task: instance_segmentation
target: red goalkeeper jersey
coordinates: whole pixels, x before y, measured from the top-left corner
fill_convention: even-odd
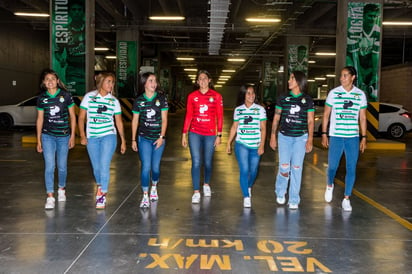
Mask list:
[[[183,133],[191,132],[203,135],[215,135],[222,132],[223,122],[223,100],[221,95],[217,92],[213,90],[209,89],[204,95],[198,90],[194,91],[188,95],[187,102],[185,119],[183,129]]]

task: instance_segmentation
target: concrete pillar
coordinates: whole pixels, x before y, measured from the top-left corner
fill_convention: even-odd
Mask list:
[[[86,1],[86,14],[85,12],[86,25],[86,76],[85,74],[86,80],[86,92],[94,89],[95,85],[94,74],[95,58],[95,54],[94,50],[95,46],[95,1]]]

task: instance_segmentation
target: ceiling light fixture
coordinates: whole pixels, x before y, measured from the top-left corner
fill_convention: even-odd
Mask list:
[[[333,78],[337,76],[334,74],[327,74],[326,77],[331,78]]]
[[[396,26],[412,26],[412,22],[404,22],[398,21],[400,22],[390,21],[386,21],[385,23],[385,21],[381,24],[385,25]]]
[[[317,77],[313,78],[316,80],[323,81],[327,79],[324,77]]]
[[[21,16],[38,17],[48,17],[51,15],[44,13],[38,13],[22,12],[16,12],[13,14],[17,16]]]
[[[313,60],[309,60],[308,63],[311,64],[315,64],[317,62]]]
[[[334,56],[337,54],[333,52],[318,52],[316,53],[315,54],[315,55],[320,56]]]
[[[185,17],[181,16],[150,16],[149,18],[150,20],[159,21],[180,21],[185,20]]]
[[[106,47],[97,47],[93,49],[96,51],[107,51],[110,49]]]
[[[281,20],[277,18],[246,18],[246,21],[250,22],[267,23],[276,23],[281,22]]]
[[[179,61],[194,61],[194,58],[190,57],[177,57],[176,59]]]
[[[237,71],[235,70],[227,69],[223,69],[222,72],[229,73],[233,73]]]
[[[243,58],[230,58],[228,59],[227,60],[227,61],[232,62],[243,62],[246,60]]]
[[[107,59],[115,59],[118,57],[109,55],[104,57]]]
[[[195,72],[198,70],[195,68],[184,68],[184,71],[190,71]]]

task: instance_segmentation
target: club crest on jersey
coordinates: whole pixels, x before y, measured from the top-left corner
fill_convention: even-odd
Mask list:
[[[304,98],[302,98],[301,102],[303,103],[301,104],[305,104],[306,103],[306,99]]]
[[[62,103],[65,101],[63,96],[60,96],[59,101]]]
[[[209,100],[209,102],[213,103],[214,102],[214,98],[212,97],[210,97]]]
[[[155,104],[158,108],[160,105],[160,101],[158,100],[156,100]]]

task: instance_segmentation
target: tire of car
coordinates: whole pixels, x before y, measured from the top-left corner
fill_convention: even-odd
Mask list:
[[[406,130],[404,126],[402,124],[396,123],[391,125],[390,125],[388,129],[387,133],[389,137],[395,139],[402,138],[405,134]]]
[[[14,123],[13,117],[7,113],[1,113],[0,116],[0,128],[3,129],[9,129],[13,127]]]

